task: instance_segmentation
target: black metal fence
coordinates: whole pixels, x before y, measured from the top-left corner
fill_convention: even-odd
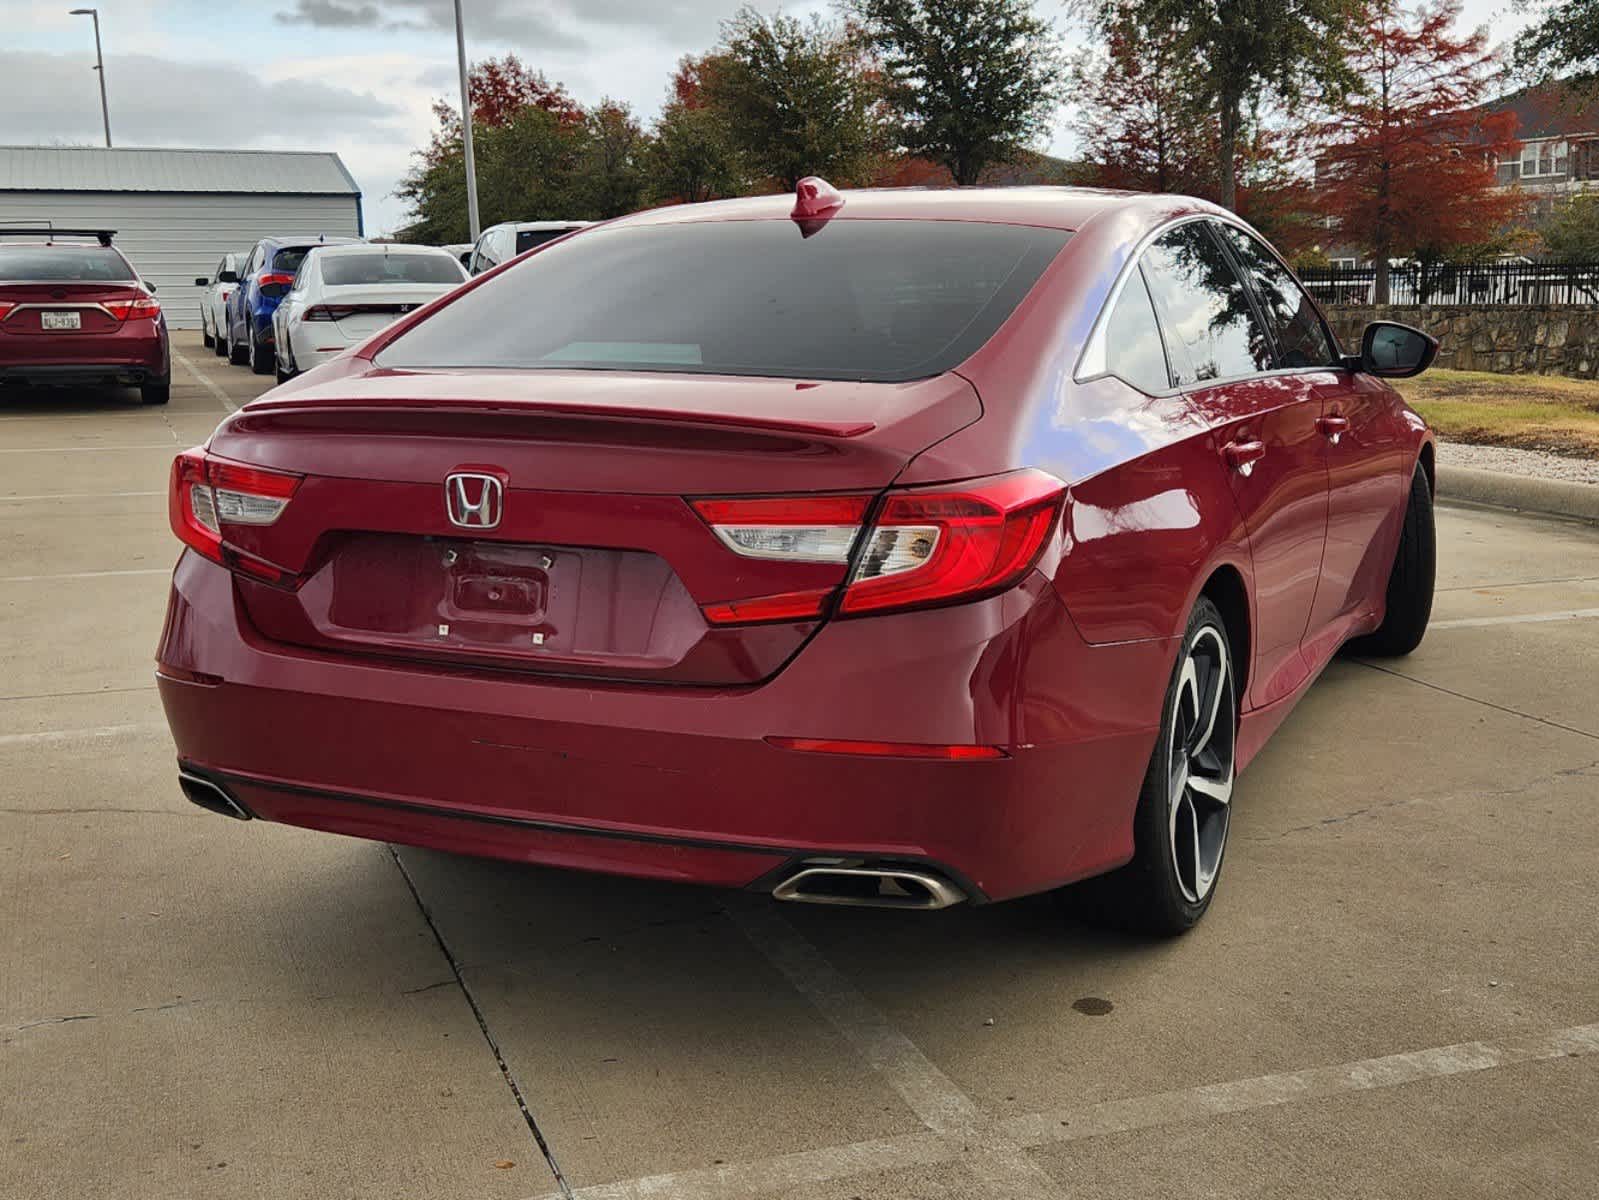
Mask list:
[[[1515,305],[1599,305],[1599,263],[1544,263],[1498,263],[1477,265],[1445,263],[1391,267],[1389,304],[1397,305],[1461,305],[1484,304]],[[1299,273],[1308,290],[1323,304],[1375,304],[1375,269],[1371,267],[1307,268]]]

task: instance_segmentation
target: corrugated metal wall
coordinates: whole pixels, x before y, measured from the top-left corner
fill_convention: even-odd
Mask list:
[[[210,274],[224,252],[245,250],[258,238],[271,235],[356,236],[359,227],[358,200],[352,196],[120,193],[65,193],[0,191],[0,223],[50,219],[57,227],[106,227],[119,230],[115,243],[147,281],[154,283],[171,328],[199,328],[198,290],[193,279]]]

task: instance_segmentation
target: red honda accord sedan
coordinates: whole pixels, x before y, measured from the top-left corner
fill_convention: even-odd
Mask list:
[[[1211,903],[1226,846],[1235,778],[1343,644],[1358,637],[1365,653],[1406,653],[1423,636],[1433,596],[1432,435],[1382,378],[1424,370],[1437,344],[1403,325],[1375,324],[1349,356],[1277,254],[1233,215],[1194,199],[1063,189],[839,192],[808,179],[795,197],[764,197],[643,212],[550,243],[474,280],[335,360],[249,404],[173,464],[170,522],[183,543],[159,650],[159,683],[189,798],[229,815],[533,863],[764,890],[783,900],[925,908],[1006,899],[1101,875],[1116,912],[1155,931],[1187,929]]]
[[[137,385],[145,404],[167,404],[170,394],[170,357],[167,327],[159,302],[112,242],[115,231],[13,227],[0,228],[0,236],[27,238],[26,242],[0,242],[0,383]]]

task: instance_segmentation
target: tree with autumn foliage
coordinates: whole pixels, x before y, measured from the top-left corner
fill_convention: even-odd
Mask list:
[[[1319,128],[1321,147],[1317,154],[1319,203],[1346,239],[1372,258],[1376,268],[1375,301],[1388,302],[1390,261],[1398,256],[1437,260],[1457,248],[1492,241],[1524,205],[1520,194],[1497,188],[1497,158],[1513,156],[1518,147],[1513,113],[1485,114],[1477,109],[1488,93],[1495,61],[1484,31],[1455,33],[1461,0],[1444,0],[1435,7],[1406,11],[1393,0],[1370,0],[1365,15],[1365,31],[1349,61],[1366,86]]]
[[[1103,51],[1080,53],[1073,65],[1073,92],[1078,104],[1073,124],[1083,158],[1072,174],[1072,182],[1090,186],[1190,195],[1219,202],[1222,183],[1217,160],[1221,140],[1219,115],[1189,87],[1184,72],[1176,68],[1177,40],[1172,34],[1127,21],[1112,29]],[[1243,116],[1234,144],[1235,209],[1290,256],[1308,247],[1317,237],[1317,215],[1302,165],[1302,150],[1285,115],[1254,104]]]
[[[669,83],[667,101],[654,127],[650,158],[654,199],[665,202],[694,203],[743,194],[751,187],[749,170],[726,112],[707,101],[705,81],[722,65],[721,56],[713,53],[682,58]]]

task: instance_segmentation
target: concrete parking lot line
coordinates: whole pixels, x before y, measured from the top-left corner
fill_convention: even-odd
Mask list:
[[[902,1033],[837,969],[772,907],[731,907],[729,914],[735,925],[775,968],[832,1024],[933,1132],[976,1151],[975,1171],[983,1182],[981,1194],[1015,1198],[1056,1196],[1059,1192],[1052,1180],[980,1112],[977,1106]]]
[[[1032,1148],[1190,1122],[1345,1094],[1395,1088],[1425,1080],[1479,1073],[1527,1063],[1599,1054],[1599,1022],[1516,1040],[1460,1043],[1335,1065],[1249,1078],[1008,1118],[998,1127],[1013,1145]],[[958,1150],[936,1135],[919,1134],[835,1147],[718,1168],[659,1175],[579,1189],[574,1200],[651,1200],[656,1197],[692,1196],[699,1200],[735,1200],[889,1168],[949,1162]],[[1047,1194],[1060,1195],[1059,1186],[1050,1179]],[[567,1200],[547,1194],[529,1200]]]
[[[30,583],[111,577],[171,575],[172,571],[171,567],[154,568],[126,569],[58,573],[49,574],[0,576],[0,583]]]
[[[77,729],[59,729],[0,735],[0,748],[27,745],[78,740],[91,740],[118,737],[130,734],[165,728],[164,723],[147,722],[143,723],[129,723]]]
[[[183,354],[173,348],[172,359],[181,366],[229,412],[236,412],[238,407],[220,386],[215,383]]]
[[[1599,618],[1599,608],[1584,608],[1542,613],[1534,613],[1493,617],[1463,618],[1434,622],[1429,625],[1429,632],[1468,628],[1523,624],[1533,624]]]
[[[164,490],[138,491],[89,492],[7,496],[0,496],[0,504],[10,504],[32,502],[56,502],[69,500],[131,498],[144,498],[166,495]]]
[[[1599,741],[1599,732],[1578,727],[1467,693],[1369,660],[1358,660],[1362,666],[1420,686],[1510,715],[1594,740]]]

